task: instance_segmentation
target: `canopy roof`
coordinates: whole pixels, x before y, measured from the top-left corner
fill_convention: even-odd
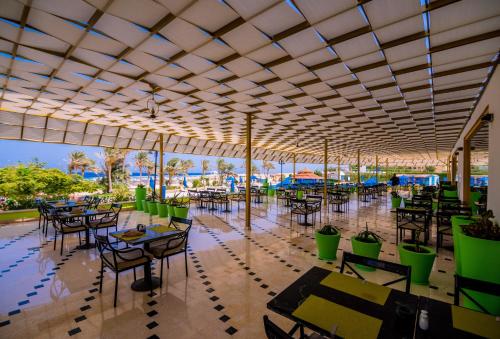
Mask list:
[[[300,171],[295,175],[295,179],[321,179],[323,178],[315,174],[312,170],[308,169],[304,169]]]
[[[322,162],[324,140],[329,139],[329,158],[342,157],[344,163],[355,162],[355,150],[362,149],[363,163],[373,163],[375,153],[392,164],[435,163],[447,157],[496,64],[500,35],[500,7],[496,0],[432,1],[391,1],[387,0],[357,1],[300,0],[286,1],[207,0],[203,1],[57,0],[32,1],[3,0],[0,9],[0,138],[146,149],[157,148],[158,133],[166,134],[166,151],[236,157],[244,156],[245,114],[253,114],[253,158],[290,161],[294,152],[298,162]],[[151,121],[145,111],[151,85],[160,87],[157,98],[162,103],[159,118]]]

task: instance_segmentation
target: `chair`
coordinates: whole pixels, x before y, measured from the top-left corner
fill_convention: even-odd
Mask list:
[[[109,213],[107,213],[102,216],[90,221],[90,227],[96,230],[106,228],[106,236],[109,232],[109,228],[114,227],[117,232],[118,218],[119,220],[119,214],[122,208],[122,204],[118,203],[113,203],[110,208]]]
[[[321,224],[322,220],[322,215],[321,217],[322,211],[322,205],[323,197],[320,195],[307,195],[306,199],[308,202],[307,206],[310,212],[314,214],[314,221],[315,219],[315,214],[318,213],[319,211],[320,221]]]
[[[410,293],[411,273],[411,266],[404,265],[382,260],[370,258],[348,252],[344,252],[343,255],[340,273],[343,273],[346,265],[359,279],[366,280],[348,263],[358,264],[371,267],[385,271],[398,274],[398,275],[403,276],[382,284],[384,286],[388,286],[401,281],[406,281],[405,293]]]
[[[42,226],[42,233],[44,233],[46,237],[47,235],[49,222],[53,222],[54,220],[55,214],[55,210],[51,209],[49,205],[43,202],[41,202],[39,206],[41,213],[41,219],[42,223],[41,228]]]
[[[461,275],[455,274],[454,304],[459,307],[459,297],[460,293],[462,294],[471,301],[483,312],[487,314],[492,314],[473,297],[469,293],[470,291],[484,293],[489,295],[496,296],[500,296],[500,284],[459,276]],[[468,292],[464,289],[470,290]]]
[[[241,189],[239,192],[232,194],[229,197],[231,204],[231,210],[232,208],[232,202],[235,201],[238,203],[238,210],[240,210],[240,202],[245,202],[246,200],[246,196],[245,191],[241,191]]]
[[[200,194],[199,199],[199,203],[198,208],[203,208],[207,207],[211,200],[211,191],[201,191]],[[206,203],[206,205],[203,204]]]
[[[200,199],[200,195],[198,191],[197,190],[189,189],[188,190],[188,195],[190,203],[193,202],[197,205],[198,205]]]
[[[63,251],[64,237],[67,234],[78,233],[80,246],[81,244],[81,236],[80,232],[87,230],[84,224],[84,217],[66,217],[59,214],[53,215],[53,225],[55,230],[54,243],[54,250],[56,250],[57,236],[59,232],[61,235],[61,243],[60,254],[61,256]]]
[[[276,203],[278,206],[279,201],[283,201],[285,202],[281,204],[287,206],[287,202],[289,198],[286,193],[286,190],[282,188],[280,188],[276,190]]]
[[[309,211],[307,207],[307,203],[306,200],[296,199],[291,199],[290,220],[290,226],[291,228],[292,224],[293,215],[296,215],[297,219],[297,223],[299,223],[299,216],[304,216],[304,219],[309,213]]]
[[[186,277],[188,276],[187,255],[188,237],[190,229],[192,225],[192,220],[175,217],[172,217],[169,225],[181,230],[180,226],[182,225],[186,226],[183,232],[173,237],[155,242],[150,245],[148,252],[157,259],[161,260],[160,273],[160,286],[162,285],[163,267],[163,259],[166,258],[167,262],[167,268],[169,268],[169,257],[180,253],[184,253]]]
[[[320,339],[325,337],[318,334],[314,333],[310,335],[306,335],[304,332],[304,327],[301,323],[296,323],[288,333],[282,329],[269,319],[268,315],[264,315],[263,317],[265,332],[268,339],[294,339],[294,334],[298,329],[300,334],[299,339]],[[334,337],[334,333],[331,337],[332,338]]]
[[[97,197],[93,197],[93,199],[89,201],[89,209],[97,209],[101,201],[101,198]]]
[[[95,237],[101,260],[99,293],[102,293],[102,286],[104,275],[104,268],[105,266],[111,269],[115,274],[114,305],[116,308],[117,300],[117,294],[119,273],[132,269],[134,270],[134,282],[135,280],[135,268],[141,266],[150,265],[152,258],[141,248],[136,248],[138,247],[120,249],[113,247],[107,236],[99,235],[93,228],[94,237]]]
[[[430,237],[430,226],[432,218],[432,210],[427,209],[423,208],[396,208],[396,244],[403,239],[404,234],[406,230],[410,230],[412,235],[412,240],[415,240],[417,231],[424,233],[424,244],[428,244],[427,243]]]

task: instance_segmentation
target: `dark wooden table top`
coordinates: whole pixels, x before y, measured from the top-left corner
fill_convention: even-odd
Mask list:
[[[293,315],[294,311],[310,296],[313,295],[350,309],[383,321],[378,334],[378,338],[393,338],[412,337],[415,325],[415,316],[417,311],[418,301],[417,296],[400,291],[388,288],[390,291],[386,301],[383,305],[362,298],[321,284],[322,280],[332,273],[332,271],[317,267],[313,267],[269,302],[267,306],[269,309],[294,321],[302,323],[307,327],[323,335],[330,336],[330,331],[298,318]],[[397,316],[396,311],[398,305],[405,305],[415,314],[407,320],[406,324],[401,324]],[[371,284],[367,282],[353,277],[346,277],[353,280],[349,283],[356,284]],[[339,329],[343,326],[339,323]],[[331,325],[335,325],[335,320]]]
[[[151,229],[163,225],[157,224],[152,224],[147,226],[145,232],[145,236],[138,238],[129,239],[120,237],[120,235],[130,230],[128,229],[110,233],[110,235],[114,237],[131,245],[136,245],[145,243],[149,243],[155,241],[167,238],[174,236],[183,232],[182,230],[177,229],[173,230],[169,230],[165,232],[160,232],[154,231]]]

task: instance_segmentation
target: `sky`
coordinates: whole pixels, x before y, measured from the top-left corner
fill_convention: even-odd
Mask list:
[[[47,162],[47,167],[56,168],[66,171],[67,169],[69,154],[74,151],[82,151],[86,153],[88,157],[94,159],[97,165],[101,163],[98,153],[102,152],[102,148],[98,147],[81,146],[24,141],[4,140],[0,140],[0,167],[19,164],[19,162],[26,163],[36,158],[43,162]],[[204,158],[210,160],[211,166],[210,170],[216,170],[216,161],[219,157],[190,155],[174,153],[165,153],[165,164],[169,158],[176,157],[182,159],[192,159],[195,167],[189,171],[192,173],[201,172],[201,162]],[[243,173],[244,169],[242,167],[244,163],[243,159],[225,158],[225,160],[234,164],[237,173]],[[298,171],[305,168],[323,170],[323,164],[297,164],[296,169]],[[136,170],[134,166],[134,157],[136,152],[131,152],[127,157],[127,162],[134,171]],[[283,173],[290,173],[294,170],[291,163],[283,164]],[[280,174],[280,167],[277,162],[273,162],[275,169],[270,171],[270,173]],[[262,160],[253,160],[257,167],[262,171]],[[150,159],[155,160],[152,154]]]

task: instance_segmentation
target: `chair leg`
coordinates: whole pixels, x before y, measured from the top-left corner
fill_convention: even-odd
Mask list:
[[[169,257],[168,256],[166,257],[167,263],[167,267],[169,270]]]
[[[82,233],[78,232],[79,242],[80,247],[81,245],[81,234]]]
[[[163,258],[164,260],[163,256],[161,259],[160,270],[160,287],[162,287],[162,283],[163,271]]]
[[[64,233],[61,233],[61,242],[60,255],[62,256],[63,249],[64,239]]]
[[[103,277],[104,270],[104,266],[101,258],[101,263],[100,278],[100,282],[99,293],[102,293]]]
[[[134,266],[133,270],[134,278],[134,283],[137,279],[136,278],[136,269]]]
[[[186,277],[188,276],[188,272],[187,257],[187,251],[183,252],[185,253],[185,265]]]
[[[53,250],[56,250],[57,234],[57,230],[55,230],[54,242],[54,246]]]
[[[116,309],[117,299],[117,295],[118,283],[119,275],[117,271],[115,274],[115,282],[114,299],[114,306]]]

